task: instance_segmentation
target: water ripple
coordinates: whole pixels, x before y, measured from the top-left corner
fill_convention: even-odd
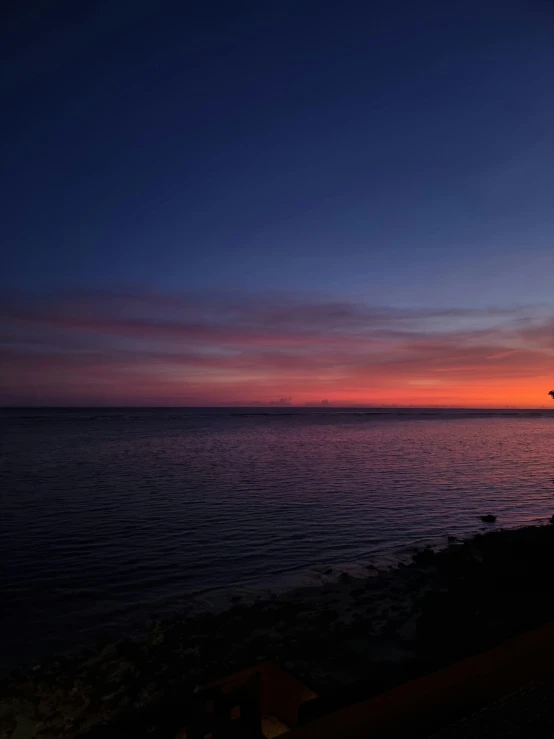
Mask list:
[[[42,651],[81,639],[84,633],[94,636],[149,607],[190,593],[326,563],[365,560],[374,554],[446,534],[467,535],[481,527],[480,514],[494,513],[505,527],[548,519],[554,510],[554,417],[548,412],[361,411],[262,414],[204,409],[196,412],[160,411],[22,411],[0,414],[2,511],[0,547],[3,608],[0,612],[0,628],[10,635],[10,648],[19,656],[26,650]]]

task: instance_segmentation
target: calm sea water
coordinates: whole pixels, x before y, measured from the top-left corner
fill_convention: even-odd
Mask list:
[[[233,409],[151,410],[9,410],[0,411],[1,452],[0,629],[4,658],[12,659],[77,645],[120,627],[126,619],[156,610],[188,593],[273,578],[322,563],[337,564],[371,559],[372,555],[448,534],[465,536],[481,528],[480,514],[496,513],[499,525],[510,527],[548,519],[554,511],[554,413],[549,411],[351,410],[288,409],[267,411]]]

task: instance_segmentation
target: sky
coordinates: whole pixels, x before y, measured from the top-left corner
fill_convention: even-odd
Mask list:
[[[554,379],[554,9],[552,0],[343,2],[280,1],[183,3],[158,0],[23,3],[10,1],[1,9],[3,132],[0,142],[2,200],[0,224],[0,405],[372,405],[547,406]]]

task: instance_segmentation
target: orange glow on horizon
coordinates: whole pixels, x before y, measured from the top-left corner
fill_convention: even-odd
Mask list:
[[[321,405],[324,400],[333,406],[420,406],[554,408],[548,393],[554,385],[554,323],[552,317],[511,311],[416,311],[380,308],[355,304],[307,303],[292,299],[287,303],[260,298],[229,307],[224,300],[196,303],[149,296],[110,299],[86,296],[77,303],[58,301],[52,305],[8,306],[0,317],[6,333],[16,338],[4,348],[0,369],[1,403],[5,405],[82,405],[217,406]]]

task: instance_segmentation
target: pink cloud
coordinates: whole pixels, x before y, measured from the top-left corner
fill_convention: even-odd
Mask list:
[[[552,317],[527,308],[483,311],[403,309],[284,296],[248,297],[224,296],[169,296],[98,293],[4,302],[0,310],[2,403],[220,404],[258,400],[268,402],[292,396],[295,403],[319,402],[322,396],[336,403],[433,402],[496,404],[509,387],[526,404],[536,393],[536,404],[542,404],[542,386],[551,372],[554,349]]]

